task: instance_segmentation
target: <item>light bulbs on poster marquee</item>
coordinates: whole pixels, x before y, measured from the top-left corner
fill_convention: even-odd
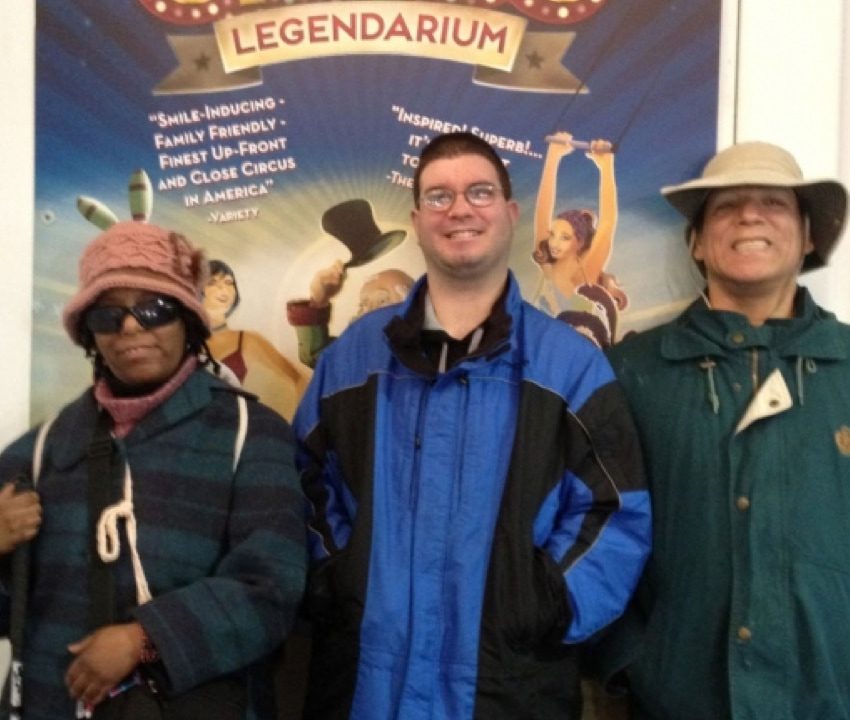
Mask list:
[[[180,25],[201,25],[213,23],[226,17],[257,10],[314,3],[316,0],[139,0],[140,4],[153,15],[167,22]],[[465,0],[458,2],[451,0],[441,0],[432,4],[446,4],[458,6],[494,9],[509,5],[528,18],[556,25],[570,25],[582,22],[594,14],[606,4],[609,0]]]

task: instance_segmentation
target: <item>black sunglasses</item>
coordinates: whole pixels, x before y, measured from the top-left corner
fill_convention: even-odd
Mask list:
[[[140,302],[131,307],[126,306],[96,305],[89,309],[85,316],[85,325],[91,332],[101,334],[109,334],[121,332],[126,314],[132,315],[144,329],[156,328],[170,323],[176,320],[179,316],[181,305],[177,302],[165,297],[158,296],[151,299]]]

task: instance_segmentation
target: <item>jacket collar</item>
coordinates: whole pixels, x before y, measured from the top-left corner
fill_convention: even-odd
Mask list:
[[[426,323],[426,313],[427,275],[423,275],[414,285],[397,313],[384,328],[384,334],[397,357],[414,371],[433,376],[434,370],[429,363],[424,363],[421,347],[421,335]],[[506,288],[490,315],[481,326],[485,331],[480,348],[468,359],[488,359],[516,346],[515,336],[523,300],[514,275],[509,270]]]
[[[769,320],[761,327],[753,327],[742,313],[711,310],[702,298],[697,299],[674,321],[665,328],[661,342],[661,353],[664,358],[675,361],[707,357],[720,357],[735,353],[743,349],[768,347],[782,357],[805,357],[820,360],[841,360],[848,356],[848,345],[839,331],[840,325],[834,315],[816,305],[807,289],[800,287],[795,302],[797,313],[794,318]]]
[[[207,406],[212,401],[212,390],[223,384],[203,369],[198,369],[161,405],[155,408],[138,423],[122,442],[126,445],[132,446],[156,435],[181,422],[187,417]],[[51,458],[55,466],[61,470],[70,467],[81,461],[87,454],[99,409],[90,387],[81,397],[66,408],[57,419],[50,433]]]

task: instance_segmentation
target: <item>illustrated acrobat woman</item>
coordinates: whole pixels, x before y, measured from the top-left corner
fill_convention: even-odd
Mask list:
[[[604,139],[590,142],[586,156],[598,167],[600,176],[598,223],[594,211],[587,209],[572,209],[554,214],[558,170],[561,160],[577,148],[569,132],[559,132],[547,138],[549,144],[544,162],[535,211],[535,243],[532,257],[543,273],[534,299],[538,307],[572,325],[603,347],[615,342],[618,312],[627,307],[628,298],[613,276],[604,270],[611,255],[618,214],[613,145]]]

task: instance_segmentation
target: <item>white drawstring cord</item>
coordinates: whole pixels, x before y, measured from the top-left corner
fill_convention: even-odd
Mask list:
[[[142,564],[137,549],[137,528],[132,495],[132,478],[128,464],[125,462],[123,489],[123,497],[119,502],[105,508],[101,514],[97,526],[97,546],[99,556],[104,563],[114,562],[120,556],[120,537],[118,527],[119,518],[124,520],[130,549],[136,586],[137,603],[141,605],[147,602],[152,598]]]
[[[133,483],[129,465],[125,460],[124,467],[123,496],[120,501],[105,508],[102,512],[97,525],[97,541],[98,555],[104,563],[114,562],[120,555],[120,538],[118,523],[120,519],[124,520],[130,549],[136,588],[137,604],[141,605],[149,601],[152,597],[137,548],[137,524],[134,512],[133,495]],[[234,458],[232,467],[234,474],[240,460],[248,428],[248,419],[247,404],[243,395],[237,395],[238,417],[238,424],[234,448]]]
[[[720,400],[716,388],[714,374],[714,370],[716,366],[716,362],[709,357],[707,357],[699,363],[699,367],[706,372],[708,387],[708,398],[714,414],[719,414]]]

